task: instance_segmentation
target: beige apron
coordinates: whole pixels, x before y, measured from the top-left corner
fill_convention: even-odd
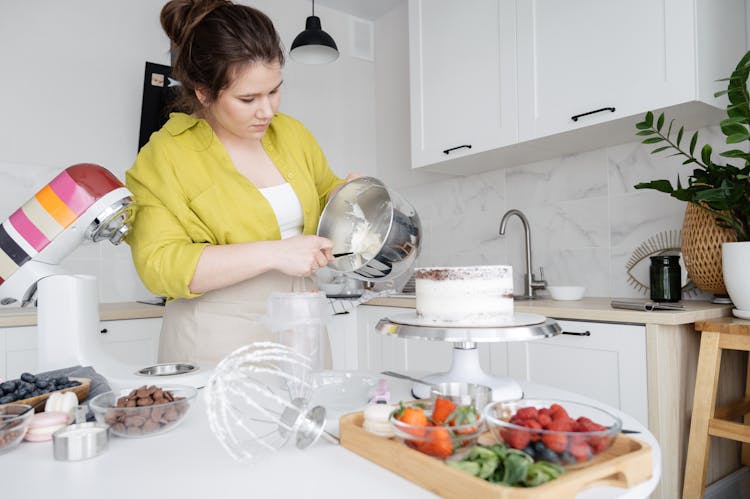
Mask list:
[[[239,347],[258,341],[273,341],[273,335],[263,319],[266,314],[268,298],[272,292],[302,291],[299,278],[294,278],[278,272],[269,272],[228,287],[208,292],[196,298],[172,300],[166,304],[160,336],[158,360],[162,362],[191,362],[206,366],[213,366]],[[321,347],[324,353],[324,368],[331,368],[330,342],[326,332],[321,339]],[[306,289],[312,289],[308,279]]]

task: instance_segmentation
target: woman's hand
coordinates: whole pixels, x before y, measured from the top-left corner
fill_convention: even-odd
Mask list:
[[[365,175],[358,173],[350,173],[344,178],[345,182],[333,188],[329,194],[327,199],[330,199],[347,183],[355,179],[363,177]]]
[[[320,268],[325,266],[333,259],[332,252],[333,242],[329,239],[311,235],[290,237],[279,242],[279,250],[276,255],[277,260],[275,265],[276,269],[287,275],[294,276],[309,276]]]

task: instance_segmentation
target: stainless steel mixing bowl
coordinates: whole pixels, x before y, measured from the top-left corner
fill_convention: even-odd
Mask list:
[[[388,281],[395,279],[411,268],[419,252],[421,240],[421,225],[419,217],[414,207],[399,194],[385,186],[379,179],[372,177],[360,177],[345,184],[329,201],[322,213],[317,231],[318,235],[333,240],[333,255],[352,252],[352,239],[355,232],[364,223],[370,224],[370,232],[377,234],[382,243],[379,250],[374,257],[368,259],[356,254],[351,254],[339,257],[329,264],[330,268],[361,280],[377,282]],[[358,206],[366,222],[354,214],[355,206]]]

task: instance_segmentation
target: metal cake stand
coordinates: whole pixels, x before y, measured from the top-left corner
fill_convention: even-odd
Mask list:
[[[446,372],[432,374],[424,377],[424,380],[434,384],[459,381],[484,385],[493,388],[493,400],[511,400],[523,398],[523,392],[519,384],[513,379],[509,377],[493,376],[487,373],[481,368],[477,343],[528,341],[556,336],[562,332],[557,321],[544,317],[542,322],[525,325],[514,325],[505,327],[427,326],[401,323],[396,319],[386,317],[379,321],[375,329],[381,334],[408,339],[449,342],[453,344],[453,355],[451,368]],[[418,398],[429,398],[431,386],[416,382],[413,386],[413,395]]]

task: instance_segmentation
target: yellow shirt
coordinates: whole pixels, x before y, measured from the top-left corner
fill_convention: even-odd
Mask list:
[[[236,169],[227,152],[206,121],[181,113],[172,113],[167,123],[143,146],[133,165],[126,173],[126,185],[134,197],[132,227],[126,239],[130,246],[136,269],[145,286],[155,294],[175,298],[199,296],[188,289],[203,250],[205,246],[280,239],[280,230],[272,208],[260,191]],[[325,157],[313,136],[299,121],[278,112],[262,140],[263,148],[299,198],[304,214],[303,234],[315,234],[321,211],[332,188],[344,182],[330,170]]]

